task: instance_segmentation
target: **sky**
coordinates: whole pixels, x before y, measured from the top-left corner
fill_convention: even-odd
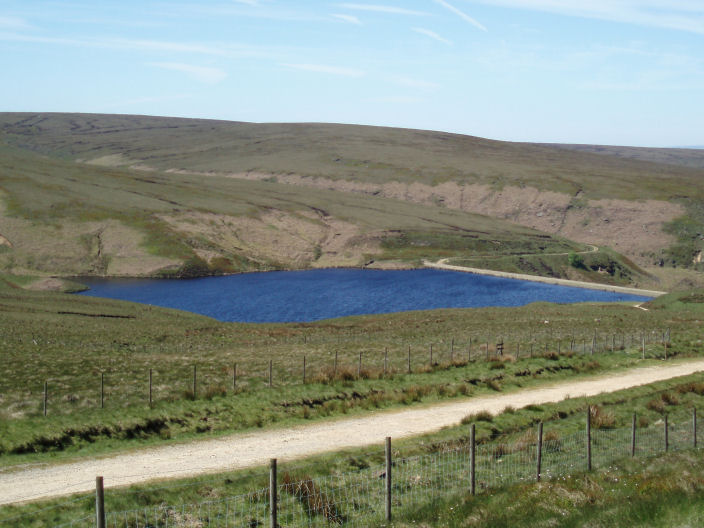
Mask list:
[[[336,1],[268,0],[80,1],[0,0],[0,111],[121,113],[206,118],[256,122],[334,122],[438,130],[503,140],[672,147],[704,145],[704,0],[368,0]]]

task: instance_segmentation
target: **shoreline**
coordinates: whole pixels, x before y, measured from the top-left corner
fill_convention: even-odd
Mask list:
[[[652,297],[658,297],[667,294],[668,292],[627,287],[580,281],[515,273],[452,265],[445,262],[449,259],[442,259],[436,262],[423,261],[424,266],[431,268],[463,272],[496,277],[530,281],[556,285],[576,287],[581,288]]]

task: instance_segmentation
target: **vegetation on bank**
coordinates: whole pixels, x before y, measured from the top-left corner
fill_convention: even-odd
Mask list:
[[[394,507],[394,526],[404,527],[412,525],[453,527],[458,526],[549,526],[564,520],[567,526],[580,526],[592,521],[610,525],[614,519],[629,519],[636,526],[671,526],[680,520],[696,521],[703,483],[699,475],[704,467],[704,454],[693,451],[681,451],[652,458],[616,458],[607,465],[597,465],[592,473],[584,472],[581,458],[568,477],[481,490],[474,498],[465,492],[455,496],[428,494],[428,501],[420,501],[407,508]],[[689,423],[693,407],[701,410],[704,403],[704,380],[701,373],[680,378],[588,398],[574,398],[553,404],[531,405],[521,409],[507,408],[496,416],[485,413],[467,416],[461,425],[418,437],[392,441],[395,460],[467,448],[469,440],[468,424],[476,423],[479,445],[497,446],[534,437],[536,424],[543,421],[545,433],[555,445],[575,432],[584,430],[584,416],[588,405],[592,406],[592,429],[609,431],[630,426],[633,412],[637,413],[637,428],[662,427],[662,418],[667,415],[672,423]],[[247,470],[110,489],[106,493],[106,509],[110,512],[145,509],[155,507],[189,505],[211,502],[267,488],[267,468],[252,468]],[[340,476],[384,466],[383,446],[320,454],[303,461],[285,462],[279,465],[280,479],[291,481]],[[93,512],[94,502],[93,494],[85,494],[83,499],[63,498],[23,505],[0,507],[0,520],[23,515],[6,526],[44,526],[67,521]]]
[[[553,380],[623,368],[641,363],[643,331],[647,336],[647,357],[664,357],[663,337],[668,342],[667,357],[687,357],[700,354],[698,324],[704,304],[696,297],[666,296],[654,301],[649,312],[626,304],[556,305],[538,302],[525,307],[426,311],[355,317],[301,324],[229,324],[188,313],[111,300],[18,290],[8,287],[0,289],[0,344],[5,352],[4,365],[14,375],[0,380],[4,407],[0,417],[0,463],[8,465],[39,456],[47,459],[100,453],[133,445],[163,442],[333,416],[496,391],[505,391]],[[486,361],[487,351],[493,358],[499,339],[505,345],[501,361]],[[43,416],[44,383],[48,386],[47,418]],[[197,394],[192,393],[194,364],[197,368]],[[268,387],[269,360],[272,366],[273,390]],[[148,403],[150,370],[152,375],[152,406]],[[307,370],[306,384],[302,380],[304,356]],[[104,384],[104,406],[101,410],[101,380]],[[412,374],[407,372],[410,349]],[[596,356],[590,353],[595,342]]]

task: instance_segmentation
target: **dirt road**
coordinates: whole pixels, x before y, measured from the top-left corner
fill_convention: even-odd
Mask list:
[[[552,284],[615,292],[655,297],[667,294],[667,292],[617,286],[595,283],[523,274],[506,272],[452,265],[445,262],[450,259],[445,258],[435,262],[424,260],[423,265],[427,267],[485,275],[499,277],[517,279]]]
[[[518,408],[528,405],[559,401],[568,397],[589,396],[704,371],[704,359],[699,359],[638,368],[616,374],[563,383],[511,393],[478,397],[398,411],[380,411],[373,414],[294,427],[239,434],[221,438],[140,450],[103,458],[29,469],[9,468],[0,472],[0,505],[89,491],[94,488],[95,476],[104,475],[106,487],[127,485],[162,478],[181,477],[262,465],[272,458],[286,461],[328,451],[381,444],[386,436],[401,438],[434,431],[446,426],[458,424],[464,416],[483,410],[496,414],[509,405]]]

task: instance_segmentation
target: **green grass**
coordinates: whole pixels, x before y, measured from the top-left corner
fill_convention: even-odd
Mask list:
[[[665,351],[659,342],[666,327],[671,329],[670,357],[699,355],[700,304],[682,303],[677,295],[658,299],[649,312],[618,304],[557,305],[538,303],[521,308],[445,310],[354,317],[303,324],[230,324],[183,312],[103,299],[22,291],[5,286],[0,292],[0,343],[5,351],[4,363],[13,376],[2,378],[1,448],[3,465],[28,461],[38,453],[45,459],[92,455],[134,445],[153,444],[367,411],[522,387],[592,373],[612,371],[641,363],[639,346],[641,331],[648,331],[648,357],[661,357]],[[505,342],[505,354],[511,359],[521,345],[520,360],[503,363],[485,362],[485,343],[489,342],[491,355],[499,338]],[[198,368],[198,398],[191,400],[193,364]],[[43,387],[49,381],[48,417],[42,417]],[[153,407],[148,406],[148,369],[153,373]],[[100,373],[105,381],[105,409],[100,409]],[[273,360],[274,389],[268,389],[268,361]],[[595,329],[599,335],[597,355],[589,356]],[[302,384],[302,360],[306,356],[308,384]],[[412,374],[407,374],[407,347],[411,346]],[[232,390],[233,363],[237,363],[237,391]],[[470,337],[473,362],[465,364]],[[364,354],[361,376],[357,374],[359,353]],[[336,353],[339,360],[336,375],[332,374]],[[615,343],[616,353],[602,351]],[[384,350],[389,354],[384,375]],[[433,348],[433,366],[429,365],[431,344]],[[623,342],[629,353],[619,352]],[[532,344],[535,358],[528,358]],[[556,355],[559,341],[562,358]]]
[[[494,256],[490,255],[475,256],[468,258],[453,259],[449,264],[515,273],[616,285],[630,285],[642,283],[652,279],[647,272],[625,257],[607,248],[600,248],[597,252],[577,253],[581,260],[580,265],[576,266],[570,264],[568,254],[550,254],[559,250],[556,245],[552,245],[549,249],[545,249],[544,253],[537,251],[533,254],[507,255]]]
[[[689,376],[593,397],[570,399],[558,403],[505,410],[497,416],[485,415],[468,416],[461,426],[447,428],[435,433],[393,442],[396,476],[405,475],[413,464],[426,463],[443,477],[440,481],[447,491],[432,494],[427,487],[421,499],[394,506],[395,526],[423,525],[430,526],[551,526],[558,519],[564,519],[568,526],[579,526],[594,521],[596,526],[613,524],[613,519],[623,518],[634,524],[645,523],[647,513],[660,526],[670,526],[676,519],[695,520],[698,507],[677,507],[686,503],[700,505],[703,482],[700,475],[704,464],[704,453],[685,451],[649,458],[640,454],[634,459],[604,452],[599,443],[599,432],[630,427],[632,412],[638,413],[638,429],[660,429],[663,412],[668,414],[671,424],[688,424],[692,406],[701,409],[704,404],[704,382],[701,373]],[[587,404],[599,409],[593,419],[595,472],[585,474],[581,460],[564,476],[538,484],[496,485],[474,497],[468,496],[466,480],[450,478],[435,465],[441,458],[468,447],[468,423],[477,423],[478,443],[484,451],[502,453],[494,462],[497,471],[502,455],[504,464],[510,464],[510,452],[505,447],[534,439],[536,423],[543,422],[545,438],[558,445],[575,433],[583,431]],[[106,497],[108,512],[159,507],[187,505],[186,512],[195,516],[199,510],[191,505],[264,490],[268,484],[266,467],[107,490]],[[383,467],[383,449],[379,446],[322,454],[306,460],[279,464],[280,479],[313,479],[323,489],[328,486],[336,487],[370,477],[376,481],[377,468]],[[93,497],[86,493],[85,498],[66,505],[68,498],[0,508],[0,520],[15,515],[27,515],[11,526],[40,526],[92,514]],[[353,519],[356,514],[350,501],[336,505]],[[358,505],[372,499],[362,493],[363,487],[354,492]],[[264,491],[259,499],[262,518],[266,515]],[[653,410],[652,401],[666,402],[663,411]],[[678,443],[674,433],[671,439],[673,448],[682,449],[688,446]],[[525,471],[532,475],[533,465],[529,460]],[[479,472],[479,482],[485,482],[488,476]],[[627,437],[623,437],[623,452],[627,452]],[[402,459],[418,461],[401,464]],[[550,464],[549,451],[544,462]]]

